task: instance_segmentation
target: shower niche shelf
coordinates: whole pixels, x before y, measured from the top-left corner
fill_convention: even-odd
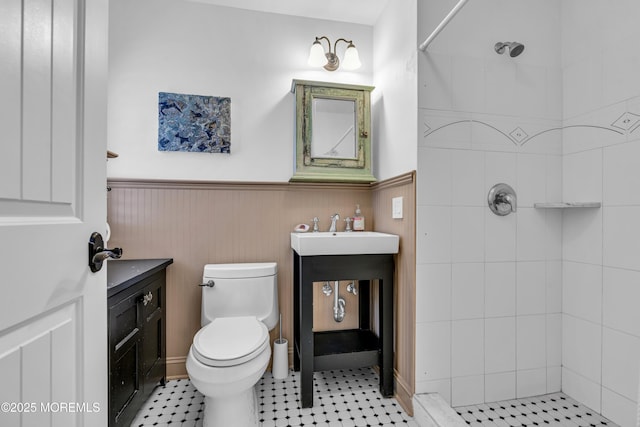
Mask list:
[[[601,202],[559,202],[557,203],[534,203],[534,208],[541,209],[557,209],[580,208],[601,208]]]

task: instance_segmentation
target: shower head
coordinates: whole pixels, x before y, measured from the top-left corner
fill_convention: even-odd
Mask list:
[[[524,49],[524,45],[518,42],[497,42],[494,47],[495,51],[499,54],[503,54],[506,48],[508,48],[510,57],[516,57],[522,53]]]

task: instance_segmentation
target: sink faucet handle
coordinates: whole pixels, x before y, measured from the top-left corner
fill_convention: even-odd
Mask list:
[[[351,232],[352,230],[351,226],[352,218],[348,217],[344,220],[346,223],[345,232]]]
[[[313,223],[313,227],[312,231],[314,232],[318,232],[319,230],[318,226],[319,218],[317,217],[315,217],[312,219]]]
[[[350,282],[347,286],[346,291],[347,289],[347,292],[352,294],[355,296],[357,296],[357,290],[356,286],[354,282]]]

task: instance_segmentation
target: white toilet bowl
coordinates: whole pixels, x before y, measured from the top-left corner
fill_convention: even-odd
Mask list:
[[[205,396],[204,427],[230,426],[247,427],[258,426],[258,410],[254,386],[260,379],[266,370],[271,354],[268,331],[265,325],[254,317],[239,317],[235,318],[218,318],[203,328],[197,333],[187,358],[187,370],[193,385]]]
[[[265,372],[271,356],[269,330],[274,327],[277,314],[277,267],[275,263],[256,264],[225,264],[205,266],[202,312],[202,327],[195,335],[186,362],[186,368],[192,383],[205,397],[203,427],[257,427],[259,423],[257,401],[254,387]]]

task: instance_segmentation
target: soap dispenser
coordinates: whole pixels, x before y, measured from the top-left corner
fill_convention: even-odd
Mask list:
[[[365,219],[360,209],[359,203],[356,207],[355,214],[353,218],[353,230],[356,231],[364,231],[365,229]]]

